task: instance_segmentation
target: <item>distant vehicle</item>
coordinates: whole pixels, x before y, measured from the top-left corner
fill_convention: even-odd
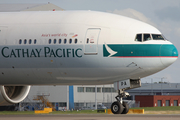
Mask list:
[[[98,104],[97,107],[97,109],[107,109],[107,107],[102,104]],[[93,105],[93,109],[95,109],[95,105]]]
[[[58,107],[58,110],[61,111],[67,111],[66,107]]]
[[[93,108],[88,106],[88,107],[85,106],[80,109],[82,110],[92,110]]]

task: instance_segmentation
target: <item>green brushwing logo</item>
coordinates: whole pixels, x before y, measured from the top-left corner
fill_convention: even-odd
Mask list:
[[[105,43],[103,46],[103,53],[104,57],[110,57],[116,54],[117,54],[117,52],[113,50]]]

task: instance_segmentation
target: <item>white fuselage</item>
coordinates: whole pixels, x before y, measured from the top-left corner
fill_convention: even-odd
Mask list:
[[[178,53],[176,49],[172,44],[172,43],[166,40],[151,40],[143,42],[139,42],[135,41],[136,35],[140,33],[157,34],[161,34],[157,29],[145,23],[129,18],[117,15],[106,13],[87,11],[63,11],[59,12],[30,12],[0,13],[1,18],[0,21],[0,85],[79,85],[102,84],[107,84],[126,79],[139,79],[155,73],[165,68],[174,62],[178,58]],[[157,57],[148,54],[151,52],[156,52],[154,54],[158,53]],[[152,48],[156,47],[156,51],[148,50],[148,47]],[[167,55],[161,55],[161,52],[165,54],[167,50]],[[168,50],[169,46],[170,46],[172,50]],[[119,55],[121,51],[123,55]]]

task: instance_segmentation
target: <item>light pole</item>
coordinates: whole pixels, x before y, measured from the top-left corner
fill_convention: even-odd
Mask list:
[[[153,96],[153,79],[151,77],[151,90]]]
[[[97,86],[95,86],[95,108],[97,111]]]
[[[111,104],[112,102],[112,83],[111,85]]]
[[[163,79],[165,79],[165,77],[162,77],[161,80],[161,95],[163,95],[163,88],[162,90]]]

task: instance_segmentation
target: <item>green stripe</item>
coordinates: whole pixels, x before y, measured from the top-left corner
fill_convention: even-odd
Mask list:
[[[178,52],[176,48],[173,44],[163,44],[165,45],[157,44],[142,44],[144,45],[140,44],[110,44],[108,45],[112,50],[118,52],[114,55],[110,57],[124,57],[122,56],[126,57],[130,56],[130,57],[132,56],[145,57],[156,56],[154,57],[162,56],[166,56],[170,57],[174,56],[178,56]],[[103,46],[103,55],[104,57],[108,57],[110,54],[106,49],[104,44]]]

